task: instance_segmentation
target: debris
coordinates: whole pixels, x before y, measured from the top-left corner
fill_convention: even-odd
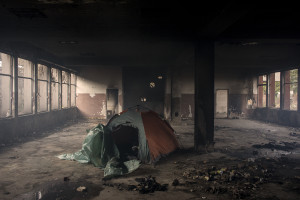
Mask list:
[[[258,155],[258,151],[254,150],[253,153],[253,155]]]
[[[176,186],[180,184],[179,183],[178,179],[174,179],[172,183],[172,186]]]
[[[294,132],[290,132],[289,135],[292,136],[296,136],[298,134]]]
[[[261,145],[255,144],[257,145],[253,145],[254,148],[258,148],[259,149],[264,148],[274,150],[274,149],[279,150],[287,151],[292,150],[296,148],[300,147],[300,144],[299,144],[295,142],[290,142],[292,143],[286,142],[282,142],[278,144],[277,144],[274,142],[269,142],[269,143]]]
[[[78,192],[87,192],[87,188],[85,186],[81,186],[76,189]]]
[[[139,193],[143,194],[152,193],[156,191],[166,191],[168,186],[168,184],[163,184],[161,185],[160,183],[156,182],[156,178],[150,175],[144,178],[137,178],[134,180],[140,184],[136,185],[129,185],[125,188],[125,185],[124,187],[119,184],[118,189],[121,190],[125,189],[129,191],[139,191]]]
[[[166,191],[167,189],[168,184],[164,184],[162,185],[156,182],[156,179],[150,175],[150,176],[147,177],[143,179],[139,179],[139,183],[140,182],[137,187],[139,191],[139,193],[144,194],[149,193],[153,193],[155,191]]]
[[[64,177],[63,181],[64,180],[65,181],[69,181],[70,180],[69,177]]]

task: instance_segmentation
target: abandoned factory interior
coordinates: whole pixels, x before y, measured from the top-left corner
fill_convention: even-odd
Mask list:
[[[299,6],[288,1],[245,1],[111,0],[0,0],[0,199],[31,200],[128,199],[184,199],[215,200],[238,199],[261,200],[300,200],[300,106],[298,101],[300,96],[300,23]]]

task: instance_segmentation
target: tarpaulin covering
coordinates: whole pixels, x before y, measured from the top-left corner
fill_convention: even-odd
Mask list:
[[[83,142],[82,149],[75,153],[71,154],[63,154],[57,157],[66,160],[75,160],[81,163],[91,163],[95,166],[100,168],[104,168],[104,177],[111,177],[121,175],[132,172],[138,168],[140,164],[140,160],[132,160],[124,162],[119,161],[120,154],[112,138],[111,134],[104,125],[100,124],[90,130],[89,130],[88,134]]]

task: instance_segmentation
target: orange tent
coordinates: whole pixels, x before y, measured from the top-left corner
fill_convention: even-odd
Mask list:
[[[110,120],[106,126],[112,133],[115,142],[117,146],[121,148],[127,145],[127,147],[133,146],[137,146],[138,151],[137,156],[141,161],[146,162],[156,162],[161,156],[166,155],[170,153],[179,148],[179,144],[177,140],[172,127],[156,113],[150,110],[146,111],[142,111],[131,109],[129,109],[117,115],[116,115]],[[120,127],[127,127],[126,131],[121,131]],[[121,149],[119,153],[122,153]]]

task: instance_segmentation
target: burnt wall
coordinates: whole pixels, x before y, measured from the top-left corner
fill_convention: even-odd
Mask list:
[[[244,116],[247,111],[247,101],[249,97],[249,91],[250,87],[248,82],[249,82],[248,78],[246,76],[242,71],[236,70],[232,70],[216,69],[215,76],[215,109],[217,105],[216,96],[216,90],[228,90],[228,105],[227,107],[228,117]]]
[[[174,66],[168,74],[167,86],[165,98],[165,117],[169,120],[172,116],[172,121],[179,123],[184,120],[190,120],[194,119],[195,114],[194,99],[195,101],[194,88],[194,65],[185,65],[179,66]]]
[[[117,107],[116,112],[121,112],[123,108],[122,82],[122,67],[106,66],[90,66],[88,67],[84,67],[78,68],[79,72],[77,80],[77,95],[76,104],[78,108],[80,117],[86,118],[107,119],[107,89],[118,89],[118,99],[116,107]]]
[[[48,129],[52,129],[64,123],[68,120],[75,120],[77,117],[77,107],[55,111],[48,112],[35,114],[34,115],[20,116],[16,118],[8,119],[0,119],[0,140],[2,144],[10,143],[11,142],[16,141],[20,138],[34,134],[39,134],[40,131],[43,131]]]

